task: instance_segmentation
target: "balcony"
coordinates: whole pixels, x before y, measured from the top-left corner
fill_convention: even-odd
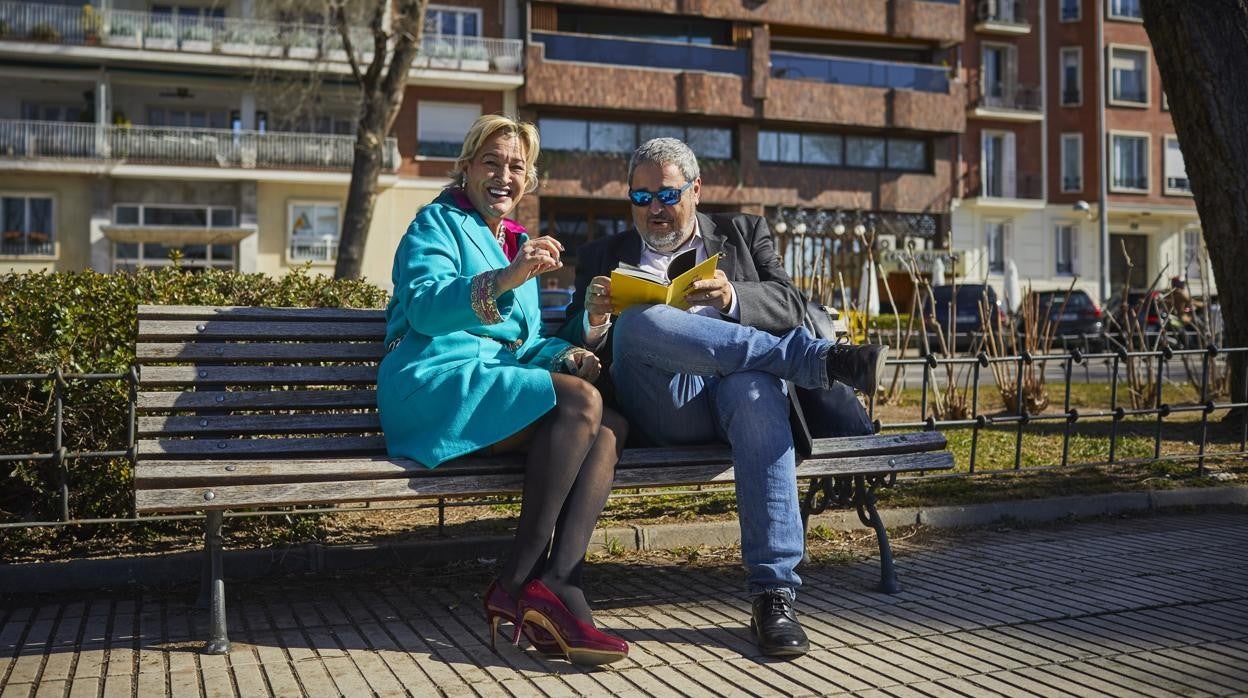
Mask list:
[[[949,89],[948,71],[945,67],[913,64],[773,51],[771,55],[771,77],[779,79],[801,80],[866,87],[874,87],[940,93],[947,93]]]
[[[977,0],[975,14],[976,18],[975,31],[983,33],[1003,35],[1025,35],[1031,32],[1031,26],[1025,17],[1025,5],[1023,0]]]
[[[1066,176],[1061,179],[1063,192],[1080,192],[1083,188],[1082,178],[1078,176]]]
[[[12,120],[0,120],[0,157],[14,159],[119,161],[131,164],[250,169],[334,171],[349,171],[353,163],[355,136],[139,126],[125,127],[108,125]],[[396,169],[399,157],[396,138],[388,138],[383,153],[383,168],[391,173]]]
[[[686,71],[699,71],[746,76],[749,69],[749,52],[745,49],[671,42],[639,40],[595,35],[538,32],[532,32],[532,42],[544,44],[544,58],[548,61],[569,61],[610,65],[620,65]]]
[[[983,85],[981,79],[973,83],[978,90],[972,96],[972,115],[978,118],[1022,122],[1041,122],[1044,117],[1041,91],[1039,87],[1008,82]]]
[[[1167,176],[1165,179],[1165,194],[1191,195],[1192,191],[1190,181],[1187,177]]]
[[[1042,179],[1038,173],[1015,171],[1010,178],[1006,172],[991,168],[986,171],[975,167],[968,176],[964,196],[969,199],[977,199],[978,205],[1000,208],[1022,208],[1026,209],[1044,207]]]
[[[152,51],[188,60],[217,64],[219,60],[285,59],[305,63],[321,61],[334,72],[347,72],[347,58],[337,29],[330,25],[279,22],[237,18],[193,18],[135,11],[0,1],[0,41]],[[523,42],[518,40],[450,35],[427,35],[422,38],[422,50],[414,62],[413,69],[436,69],[521,75]],[[352,45],[366,62],[371,59],[372,36],[368,28],[351,28]]]

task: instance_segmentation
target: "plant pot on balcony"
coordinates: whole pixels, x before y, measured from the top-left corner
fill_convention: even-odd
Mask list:
[[[102,43],[106,46],[124,48],[139,48],[141,44],[140,37],[128,29],[121,30],[120,34],[116,28],[102,35]]]
[[[287,55],[289,59],[304,60],[315,60],[318,56],[319,52],[317,46],[292,46],[287,48]]]
[[[143,38],[143,47],[148,50],[165,50],[172,51],[177,50],[178,44],[176,32],[172,24],[165,22],[152,23]]]
[[[513,73],[517,72],[519,65],[519,61],[516,57],[507,55],[500,55],[494,57],[492,61],[494,69],[499,72],[509,73]]]

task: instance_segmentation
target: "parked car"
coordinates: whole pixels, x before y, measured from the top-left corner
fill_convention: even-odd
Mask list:
[[[1023,299],[1016,324],[1018,333],[1024,331],[1024,308],[1035,302],[1038,312],[1038,324],[1036,332],[1045,331],[1045,317],[1054,339],[1053,347],[1060,348],[1064,337],[1069,346],[1081,346],[1082,336],[1088,337],[1091,345],[1096,348],[1101,347],[1101,337],[1104,326],[1104,313],[1084,290],[1070,290],[1056,290],[1034,291]]]
[[[954,346],[949,348],[956,350],[963,350],[979,346],[985,329],[980,310],[981,301],[986,301],[990,311],[987,317],[994,331],[999,331],[1006,326],[1006,314],[993,287],[985,284],[957,285],[956,302],[953,295],[954,285],[932,286],[932,296],[923,298],[922,315],[925,321],[930,345],[935,352],[940,346],[936,333],[947,337],[951,306],[953,311]],[[934,309],[932,305],[933,298],[935,303]]]
[[[567,310],[573,299],[573,288],[547,288],[540,291],[539,301],[541,310],[541,315],[544,334],[552,335],[565,323]]]
[[[1132,332],[1142,330],[1148,335],[1155,335],[1160,332],[1162,325],[1169,320],[1164,300],[1159,292],[1145,289],[1133,289],[1126,293],[1125,304],[1121,290],[1113,296],[1105,304],[1108,332],[1120,336],[1128,332],[1128,318],[1134,317],[1138,322],[1138,328],[1133,327]]]

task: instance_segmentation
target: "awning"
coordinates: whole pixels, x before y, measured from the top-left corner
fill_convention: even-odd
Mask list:
[[[256,226],[230,227],[191,227],[169,226],[123,225],[105,225],[100,228],[106,238],[114,242],[131,243],[159,243],[172,246],[204,244],[231,244],[236,243],[257,232]]]

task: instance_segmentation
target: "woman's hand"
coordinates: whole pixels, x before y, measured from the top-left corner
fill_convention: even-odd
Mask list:
[[[594,353],[586,349],[578,348],[567,355],[564,359],[566,372],[579,377],[591,383],[595,382],[599,376],[601,368],[600,360]]]
[[[496,289],[499,294],[517,288],[534,276],[563,267],[560,256],[564,246],[549,235],[528,239],[520,248],[516,256],[497,278]]]

